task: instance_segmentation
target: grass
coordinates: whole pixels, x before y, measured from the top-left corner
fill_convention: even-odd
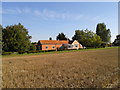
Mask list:
[[[35,53],[31,53],[27,54],[29,53],[20,54],[16,54],[6,55],[2,55],[2,57],[6,57],[17,56],[22,56],[26,55],[24,56],[29,55],[27,56],[32,55],[38,55],[49,54],[62,53],[68,52],[79,51],[83,51],[94,50],[98,50],[109,49],[116,48],[120,48],[120,47],[108,47],[104,48],[91,48],[87,49],[73,50],[69,50],[57,51],[45,52]]]

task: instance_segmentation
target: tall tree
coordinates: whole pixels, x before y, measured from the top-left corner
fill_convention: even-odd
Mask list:
[[[0,25],[0,42],[2,39],[2,32],[3,28],[1,24]]]
[[[119,33],[116,37],[116,38],[113,43],[115,46],[120,46],[120,35]]]
[[[0,26],[0,56],[2,53],[2,32],[3,28],[1,24]]]
[[[99,35],[103,42],[108,43],[112,42],[111,41],[111,34],[110,29],[106,29],[106,25],[103,23],[98,23],[96,29],[96,34]]]
[[[8,26],[7,27],[3,29],[2,34],[3,32],[3,37],[2,42],[4,43],[3,48],[4,51],[9,51],[13,52],[18,51],[26,51],[30,49],[31,41],[30,43],[31,36],[29,36],[28,31],[24,26],[19,23],[18,25],[14,25]]]
[[[55,38],[58,40],[68,40],[65,34],[63,33],[59,33],[57,37]]]
[[[2,32],[3,28],[1,24],[0,25],[0,42],[2,39]]]
[[[72,38],[74,40],[78,40],[83,46],[90,47],[100,47],[102,42],[100,36],[99,36],[91,31],[86,29],[87,30],[77,30],[76,29],[75,34]]]

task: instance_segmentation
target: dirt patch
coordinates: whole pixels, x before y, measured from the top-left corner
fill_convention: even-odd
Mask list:
[[[112,49],[94,50],[84,51],[70,52],[53,54],[37,55],[28,56],[8,57],[3,58],[3,84],[3,88],[46,88],[44,87],[51,88],[96,88],[115,87],[119,87],[117,86],[118,78],[118,69],[119,71],[118,64],[118,49],[116,48]]]

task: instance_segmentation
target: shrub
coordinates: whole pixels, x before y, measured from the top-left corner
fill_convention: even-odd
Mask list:
[[[2,52],[2,55],[8,55],[12,54],[12,52]]]
[[[112,45],[112,43],[110,43],[105,45],[108,47],[111,47]]]
[[[106,43],[103,43],[102,42],[101,47],[105,48],[106,47]]]
[[[24,51],[18,51],[19,54],[24,54],[26,52]]]
[[[30,50],[36,50],[36,46],[32,44],[31,43]]]
[[[31,51],[29,52],[31,53],[36,53],[38,51],[33,50]]]
[[[41,51],[37,50],[36,49],[36,53],[39,53]]]
[[[37,50],[30,50],[32,51],[27,51],[27,53],[39,53],[41,51]]]

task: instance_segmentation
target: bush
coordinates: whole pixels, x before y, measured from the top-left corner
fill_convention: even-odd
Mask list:
[[[2,52],[2,55],[8,55],[12,54],[12,52]]]
[[[108,43],[110,44],[106,44],[107,47],[112,47],[112,43]]]
[[[36,50],[36,46],[32,44],[31,43],[30,50]]]
[[[37,50],[30,50],[32,51],[27,51],[28,55],[30,53],[39,53],[41,51]]]
[[[27,52],[25,51],[18,51],[19,54],[23,54]]]
[[[28,52],[32,53],[37,53],[37,51],[33,50]]]
[[[48,52],[52,52],[56,50],[31,50],[26,52],[29,54],[30,53],[37,53]]]
[[[105,48],[106,47],[106,43],[103,43],[102,42],[101,47]]]
[[[94,49],[96,47],[86,47],[86,49]]]

